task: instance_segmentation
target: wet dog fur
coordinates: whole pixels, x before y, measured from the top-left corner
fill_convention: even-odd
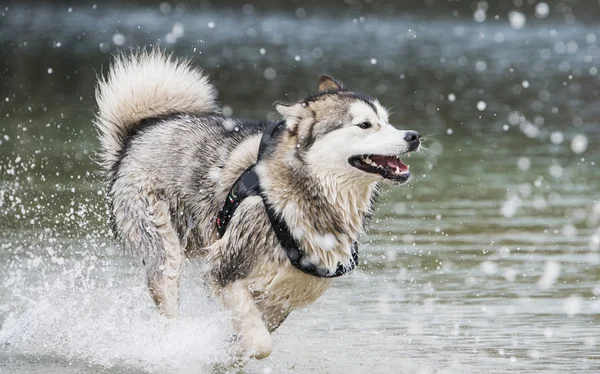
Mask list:
[[[207,280],[214,296],[224,310],[230,312],[237,338],[236,349],[241,357],[265,358],[272,352],[271,334],[293,310],[311,304],[330,287],[332,280],[308,275],[293,267],[273,232],[261,198],[257,196],[246,198],[235,212],[223,237],[217,238],[215,219],[232,184],[247,167],[256,162],[260,138],[268,123],[228,118],[221,113],[214,88],[200,69],[155,49],[116,56],[107,75],[99,79],[96,95],[99,111],[95,122],[101,143],[100,161],[107,180],[115,231],[138,256],[145,270],[149,290],[161,313],[170,318],[177,317],[180,278],[186,258],[208,264]],[[257,169],[263,190],[269,202],[285,220],[310,260],[334,272],[339,264],[351,265],[351,245],[363,233],[381,182],[403,184],[410,176],[396,156],[418,149],[418,133],[399,130],[389,124],[387,111],[375,99],[345,89],[331,77],[320,76],[317,94],[295,103],[276,102],[275,107],[285,122],[285,131],[271,143]]]

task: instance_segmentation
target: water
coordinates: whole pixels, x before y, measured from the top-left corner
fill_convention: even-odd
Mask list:
[[[362,241],[362,264],[353,274],[340,279],[312,307],[294,312],[275,334],[275,350],[268,360],[248,363],[248,373],[323,372],[477,373],[514,371],[595,372],[600,371],[600,207],[599,149],[598,68],[600,26],[568,15],[537,19],[531,9],[522,28],[507,21],[507,11],[496,21],[489,10],[483,23],[468,9],[455,18],[447,5],[434,17],[424,12],[317,13],[307,8],[266,12],[242,6],[211,10],[176,7],[95,7],[90,4],[69,10],[68,6],[12,7],[2,12],[0,35],[0,117],[0,285],[0,373],[82,373],[210,372],[226,355],[226,341],[231,331],[226,316],[212,303],[194,265],[188,263],[182,291],[182,318],[168,322],[158,316],[147,294],[139,267],[108,232],[107,200],[93,160],[97,144],[91,123],[94,113],[94,75],[106,70],[110,53],[136,45],[160,44],[201,64],[216,82],[226,114],[255,118],[276,118],[270,103],[283,99],[292,100],[314,90],[319,73],[329,72],[350,87],[372,93],[393,110],[392,123],[422,132],[430,151],[409,158],[414,179],[410,186],[385,191],[367,237]]]

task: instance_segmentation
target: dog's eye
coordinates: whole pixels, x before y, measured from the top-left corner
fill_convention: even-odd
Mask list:
[[[360,127],[362,129],[367,129],[372,127],[371,123],[367,122],[363,122],[359,124],[358,123],[358,127]]]

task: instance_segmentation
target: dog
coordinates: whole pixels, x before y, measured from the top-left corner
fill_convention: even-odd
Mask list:
[[[333,279],[352,270],[358,261],[358,240],[373,212],[375,199],[382,183],[401,185],[410,179],[409,167],[399,157],[420,149],[420,137],[417,132],[398,130],[389,123],[387,111],[378,101],[366,95],[348,90],[331,76],[319,76],[317,93],[297,102],[275,102],[274,108],[283,118],[278,123],[228,118],[219,109],[216,90],[205,74],[188,60],[178,59],[157,49],[136,51],[115,56],[107,75],[98,79],[96,94],[98,112],[95,122],[101,145],[99,160],[108,184],[114,231],[138,256],[145,270],[149,292],[161,313],[168,318],[176,318],[178,311],[179,281],[185,261],[201,261],[207,267],[206,278],[213,296],[224,310],[230,313],[235,334],[236,353],[243,357],[261,359],[270,355],[273,345],[271,335],[293,310],[311,304],[329,288]]]

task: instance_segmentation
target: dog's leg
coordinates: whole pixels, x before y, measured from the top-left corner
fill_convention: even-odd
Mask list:
[[[123,193],[115,197],[115,221],[129,243],[138,253],[146,271],[147,283],[150,293],[162,314],[169,318],[176,318],[178,309],[178,293],[180,272],[184,257],[179,237],[172,223],[168,200],[152,191],[144,191],[131,187]]]
[[[146,265],[148,285],[150,293],[162,314],[169,318],[177,318],[179,299],[179,283],[181,268],[183,260],[183,249],[176,231],[172,226],[169,207],[165,201],[159,200],[154,203],[151,219],[152,225],[156,231],[158,243],[154,243],[164,255],[158,257],[156,262],[152,262],[150,266]]]
[[[263,322],[262,315],[255,305],[254,300],[250,292],[244,284],[240,281],[234,281],[222,289],[219,294],[219,298],[224,309],[232,313],[233,322],[233,326],[237,336],[236,344],[242,356],[258,359],[263,359],[269,356],[272,350],[272,338],[267,327]]]

